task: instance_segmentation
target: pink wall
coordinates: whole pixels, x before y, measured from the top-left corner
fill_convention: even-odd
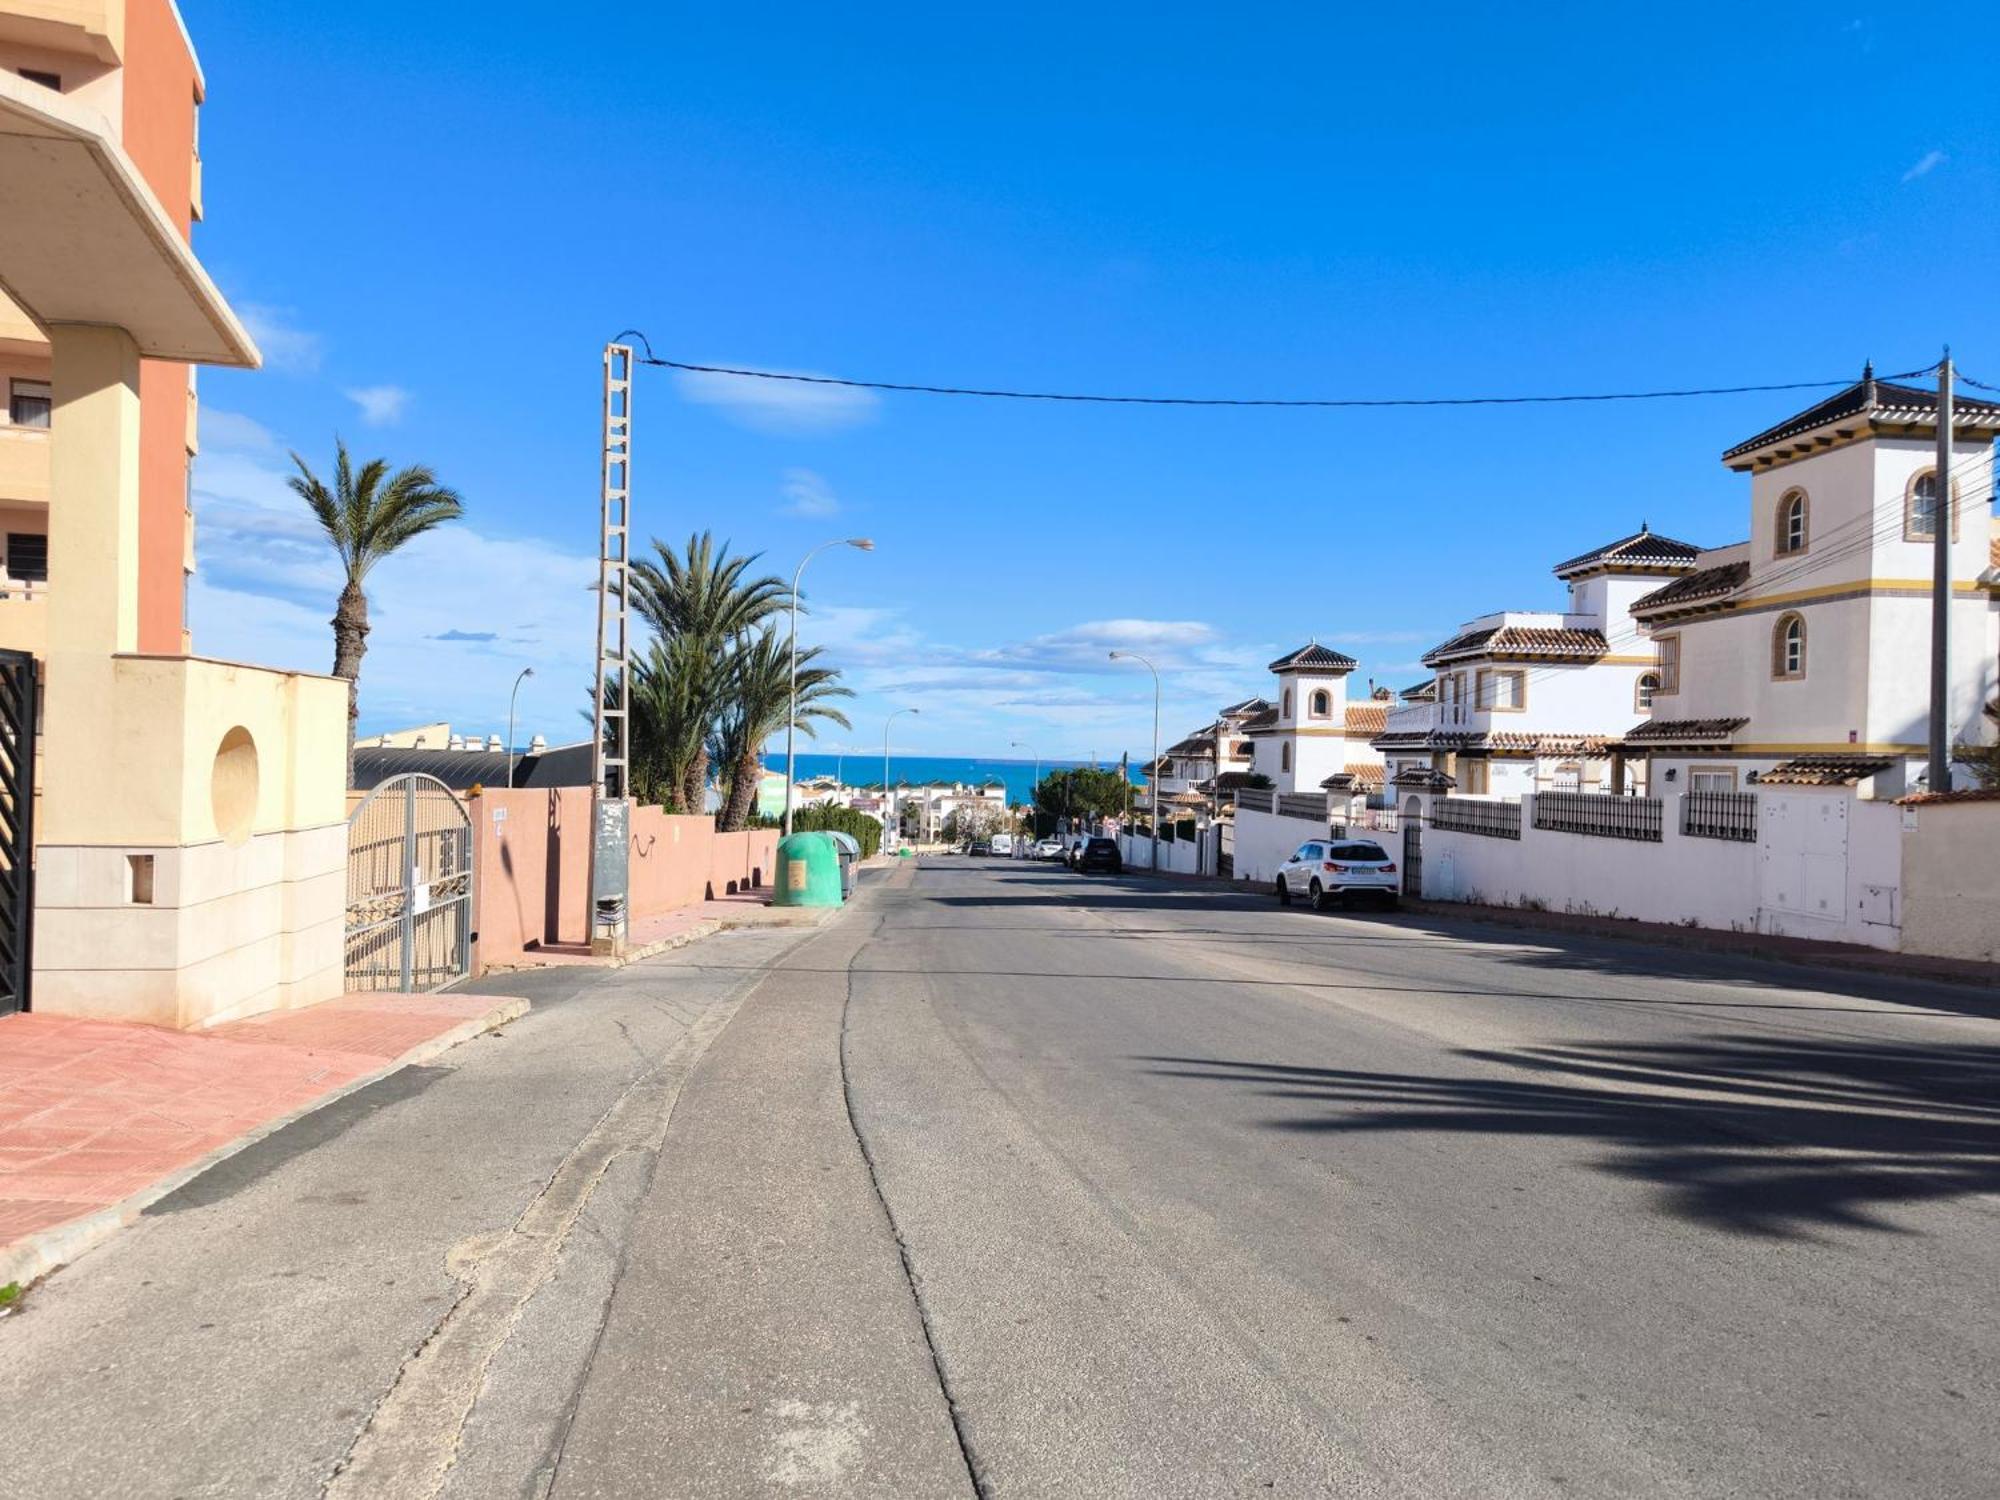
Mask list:
[[[486,790],[467,804],[474,824],[478,947],[475,967],[502,963],[541,946],[585,944],[591,801],[588,787],[545,790]],[[716,834],[711,816],[671,816],[658,807],[636,807],[632,816],[630,877],[631,917],[643,918],[771,882],[777,836],[773,829]]]

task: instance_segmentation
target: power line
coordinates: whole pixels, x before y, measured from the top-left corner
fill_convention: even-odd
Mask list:
[[[1362,409],[1459,407],[1620,402],[1821,389],[1853,385],[1853,378],[1616,392],[1469,396],[1316,398],[1268,398],[1135,395],[1045,391],[871,380],[696,363],[655,356],[644,333],[627,329],[615,341],[635,339],[646,349],[640,363],[690,373],[861,390],[1007,400],[1108,405],[1315,409]],[[1879,378],[1897,380],[1925,375],[1927,368]]]

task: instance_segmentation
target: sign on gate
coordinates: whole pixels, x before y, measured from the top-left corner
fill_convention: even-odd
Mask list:
[[[474,881],[472,823],[457,795],[437,777],[414,772],[389,779],[370,792],[349,818],[348,894],[345,936],[346,990],[430,991],[465,977],[470,969]]]

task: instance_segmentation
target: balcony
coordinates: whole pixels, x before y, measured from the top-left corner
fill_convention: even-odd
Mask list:
[[[20,584],[0,580],[0,649],[24,651],[39,656],[46,655],[47,637],[47,583]]]
[[[106,65],[120,64],[124,47],[124,5],[121,0],[11,0],[0,14],[0,39],[65,53],[86,56]]]
[[[50,433],[47,429],[16,427],[0,423],[0,503],[48,504],[50,497]]]

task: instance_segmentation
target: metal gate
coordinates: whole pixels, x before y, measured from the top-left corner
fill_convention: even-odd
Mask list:
[[[1403,813],[1403,869],[1402,894],[1415,898],[1421,898],[1423,857],[1422,849],[1423,821],[1420,804],[1415,798],[1411,798]]]
[[[371,791],[349,818],[348,887],[345,932],[345,988],[349,991],[419,991],[437,989],[469,973],[472,935],[473,849],[471,820],[459,798],[438,778],[419,772],[391,777]]]
[[[37,722],[36,660],[28,653],[0,649],[0,1015],[28,1009],[32,968],[34,751]]]

